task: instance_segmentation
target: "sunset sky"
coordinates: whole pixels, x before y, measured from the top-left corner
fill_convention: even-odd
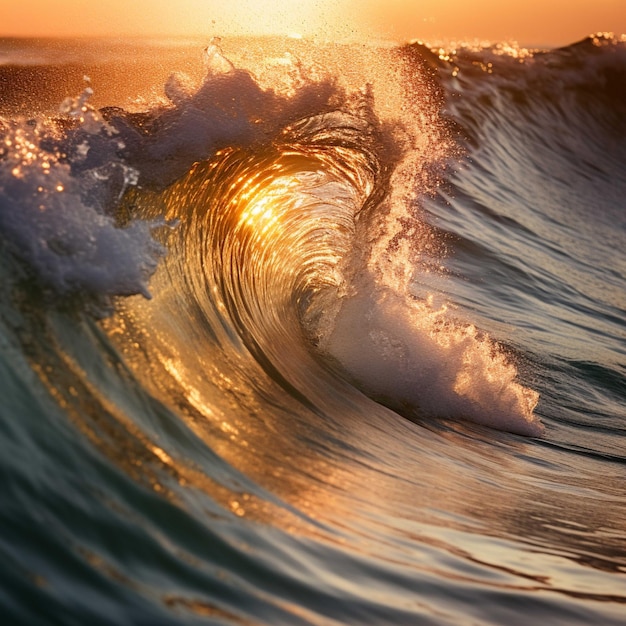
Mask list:
[[[456,40],[461,39],[515,40],[522,44],[560,45],[578,40],[593,32],[610,31],[616,34],[626,33],[626,0],[383,0],[84,0],[0,0],[0,36],[173,35],[285,34],[295,32],[308,36],[331,39],[375,38],[401,40],[416,38],[429,40],[442,39]]]

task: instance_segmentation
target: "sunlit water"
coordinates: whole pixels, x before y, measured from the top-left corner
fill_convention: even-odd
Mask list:
[[[0,511],[0,610],[9,624],[560,624],[624,624],[626,607],[625,379],[626,181],[626,48],[622,39],[601,36],[546,54],[501,46],[432,51],[426,46],[316,45],[300,40],[232,40],[205,42],[3,42],[0,135],[0,346],[2,507]]]

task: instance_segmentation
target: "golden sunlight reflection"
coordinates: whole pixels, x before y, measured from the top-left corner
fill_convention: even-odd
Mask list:
[[[245,191],[237,198],[244,206],[239,221],[239,226],[244,225],[250,228],[254,237],[263,243],[268,234],[279,234],[279,209],[280,203],[284,204],[299,184],[295,177],[279,177],[266,184],[257,185],[254,189]]]

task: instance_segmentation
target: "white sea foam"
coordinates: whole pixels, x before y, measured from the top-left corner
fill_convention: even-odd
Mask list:
[[[387,198],[372,211],[358,217],[354,252],[343,264],[344,285],[338,290],[342,295],[330,306],[314,305],[315,309],[325,308],[324,314],[317,317],[314,333],[321,349],[335,359],[363,391],[402,413],[419,419],[435,417],[467,420],[494,428],[529,436],[540,436],[544,427],[534,412],[539,395],[520,383],[516,365],[499,344],[472,324],[456,316],[449,305],[437,302],[431,294],[418,299],[412,294],[415,277],[424,277],[434,271],[440,282],[446,279],[437,272],[443,259],[439,241],[419,210],[419,194],[428,192],[428,179],[414,173],[427,168],[428,143],[438,144],[439,135],[416,137],[415,143],[422,141],[422,148],[408,154],[398,165],[390,183]],[[442,148],[440,144],[434,146],[432,152]],[[324,297],[326,305],[332,298]]]
[[[392,407],[417,418],[435,417],[465,419],[494,428],[526,435],[540,435],[543,429],[533,412],[539,396],[517,382],[517,370],[493,341],[472,326],[453,320],[445,306],[436,309],[431,301],[421,301],[405,297],[387,288],[374,288],[370,285],[355,296],[344,300],[321,347],[335,358],[364,391]]]
[[[543,432],[543,427],[534,412],[539,395],[519,382],[517,368],[505,350],[485,333],[456,316],[450,306],[430,296],[416,298],[411,292],[415,274],[424,274],[430,245],[418,239],[431,240],[432,233],[417,222],[410,231],[411,237],[400,241],[398,233],[407,235],[407,222],[418,218],[408,216],[405,202],[397,198],[376,207],[383,220],[364,229],[369,245],[352,245],[351,252],[336,268],[338,277],[331,287],[316,292],[303,315],[304,325],[314,338],[320,351],[338,362],[348,377],[368,395],[412,418],[447,418],[468,420],[494,428],[524,435],[537,436]]]
[[[43,284],[62,295],[81,291],[103,298],[118,295],[142,294],[149,298],[147,282],[164,250],[152,237],[151,230],[159,224],[133,220],[126,228],[119,228],[110,212],[127,187],[136,183],[136,172],[115,155],[123,146],[115,132],[88,104],[89,88],[80,97],[63,102],[60,113],[76,120],[75,142],[62,138],[54,123],[43,120],[33,123],[20,120],[5,125],[1,139],[2,160],[0,164],[0,234],[12,252],[26,262],[31,271]]]

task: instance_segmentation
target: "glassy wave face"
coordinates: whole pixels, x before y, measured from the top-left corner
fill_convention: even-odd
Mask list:
[[[0,140],[0,371],[0,465],[5,494],[0,512],[0,605],[10,624],[408,624],[623,623],[626,607],[625,364],[626,288],[626,40],[599,34],[564,49],[535,52],[507,45],[446,47],[325,44],[289,39],[80,42],[4,40],[1,47]]]

